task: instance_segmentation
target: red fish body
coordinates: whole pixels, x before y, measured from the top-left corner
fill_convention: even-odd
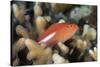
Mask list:
[[[65,23],[56,23],[52,25],[41,35],[40,34],[39,41],[42,42],[43,42],[47,44],[48,45],[54,45],[58,43],[59,42],[64,42],[69,39],[77,32],[78,28],[79,27],[75,24]]]

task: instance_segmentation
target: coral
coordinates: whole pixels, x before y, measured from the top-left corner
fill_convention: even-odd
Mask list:
[[[72,5],[70,4],[71,5],[67,4],[51,4],[52,8],[51,8],[53,12],[57,13],[61,12],[65,12],[64,11],[69,9],[72,8]]]
[[[60,19],[58,23],[65,23],[66,21],[62,19]]]
[[[14,58],[18,52],[24,48],[25,48],[25,42],[24,44],[25,40],[24,38],[20,38],[15,44],[13,44],[12,48],[13,47],[12,51],[13,57]]]
[[[52,57],[54,64],[61,64],[66,62],[66,61],[63,57],[56,53],[54,53]]]
[[[29,39],[26,39],[25,42],[26,45],[29,50],[29,54],[28,52],[27,58],[28,60],[32,60],[32,59],[36,58],[36,60],[35,64],[44,64],[49,60],[50,60],[52,54],[52,50],[49,48],[45,48],[47,49],[41,48],[38,44],[38,43],[33,40]]]
[[[49,22],[50,22],[52,18],[49,16],[43,16],[46,21]]]
[[[62,52],[62,54],[67,54],[69,52],[69,48],[66,46],[64,46],[66,45],[60,42],[58,42],[58,46]]]
[[[27,30],[22,26],[20,25],[19,24],[16,28],[16,33],[21,36],[24,37],[29,37]]]
[[[12,6],[14,15],[17,20],[22,24],[25,20],[24,15],[24,13],[22,13],[26,10],[20,8],[17,4],[13,4]]]
[[[83,39],[77,39],[76,42],[76,48],[81,49],[79,50],[84,51],[86,48],[87,50],[87,42],[82,40]]]
[[[80,35],[77,35],[73,37],[74,41],[72,43],[74,48],[78,49],[80,52],[79,59],[85,54],[87,50],[91,48],[93,45],[91,42],[92,40],[93,42],[96,38],[96,30],[92,27],[90,27],[90,25],[85,24],[83,28],[83,30],[82,35],[78,36]],[[97,54],[93,55],[93,51],[92,50],[88,50],[91,52],[89,52],[92,57],[96,60],[95,57],[96,59],[95,55]],[[86,59],[87,57],[84,59],[87,61],[91,60],[92,59],[88,56],[90,59]],[[70,54],[72,54],[74,50],[73,48],[70,52]],[[87,53],[88,53],[88,52],[87,51]]]
[[[33,8],[35,17],[36,16],[40,16],[44,13],[43,12],[41,8],[39,3],[35,3],[35,6]]]
[[[25,39],[24,38],[20,38],[14,45],[13,43],[12,49],[13,47],[12,51],[12,55],[13,59],[12,57],[13,60],[12,65],[15,65],[13,66],[19,65],[20,59],[18,57],[18,52],[25,48]]]
[[[95,60],[97,60],[97,48],[95,46],[93,50],[90,49],[89,52],[90,56]]]
[[[90,40],[95,40],[96,38],[96,30],[88,25],[84,25],[84,27],[82,37],[85,37],[85,39]]]
[[[36,21],[35,22],[37,31],[39,35],[43,33],[44,33],[46,26],[47,22],[46,21],[42,16],[38,16],[37,18],[36,16]]]
[[[11,15],[12,31],[12,41],[13,39],[11,46],[12,52],[11,63],[13,66],[24,65],[28,65],[47,64],[55,64],[70,63],[77,62],[96,61],[97,59],[97,28],[96,24],[97,24],[96,6],[84,5],[65,4],[53,3],[43,3],[37,2],[35,3],[33,2],[15,1],[11,3],[12,8],[11,12],[12,16]]]
[[[92,7],[90,6],[80,6],[82,7],[77,7],[73,9],[70,13],[70,18],[75,20],[76,21],[80,21],[78,20],[84,17],[89,16],[92,12]]]

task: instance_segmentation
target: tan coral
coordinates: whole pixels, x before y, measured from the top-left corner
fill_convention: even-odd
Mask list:
[[[51,48],[47,48],[45,49],[40,47],[42,46],[39,46],[39,44],[33,40],[31,39],[26,39],[25,42],[26,45],[29,50],[29,52],[27,56],[28,61],[29,60],[33,60],[32,59],[36,58],[36,60],[35,64],[44,64],[49,60],[50,60],[52,53],[52,52]]]
[[[22,26],[20,25],[19,24],[16,28],[16,33],[21,36],[25,37],[29,37],[27,30]]]
[[[13,57],[15,57],[19,51],[25,48],[25,39],[24,38],[20,38],[12,47],[12,51]]]
[[[37,16],[41,16],[43,13],[41,6],[40,8],[40,3],[36,2],[38,3],[35,3],[35,5],[33,9],[34,9],[34,15]]]
[[[45,28],[47,23],[45,19],[41,16],[37,16],[39,17],[36,17],[36,21],[35,22],[38,34],[40,35],[41,34],[45,31]]]
[[[83,30],[82,37],[86,39],[87,40],[95,40],[96,38],[96,30],[88,25],[86,24],[85,23]]]
[[[90,28],[88,31],[87,36],[89,40],[95,40],[96,38],[96,30],[94,28]]]
[[[12,50],[12,59],[14,59],[12,63],[13,66],[15,66],[19,64],[20,60],[18,57],[18,52],[23,49],[25,48],[25,39],[24,38],[20,38],[14,45],[13,43]]]
[[[80,60],[80,57],[84,54],[85,50],[89,48],[90,47],[87,41],[79,37],[75,37],[77,38],[73,41],[72,45],[73,43],[73,49],[71,49],[70,54],[71,56],[72,52],[73,54],[74,48],[78,49],[80,53],[79,58]]]
[[[44,42],[40,41],[41,42],[37,42],[39,43],[41,48],[46,48],[47,46]]]
[[[52,49],[50,48],[46,48],[43,53],[43,55],[37,57],[36,64],[43,64],[52,63]]]
[[[25,10],[24,9],[20,9],[20,8],[17,4],[13,4],[12,6],[13,12],[17,20],[20,20],[18,21],[22,24],[23,23],[25,19],[24,16],[24,12]]]
[[[50,22],[52,18],[49,16],[43,16],[46,21],[49,22]]]
[[[41,54],[42,52],[43,54],[44,49],[40,48],[40,45],[39,47],[38,43],[31,39],[26,39],[25,42],[26,47],[29,49],[29,53],[28,53],[27,57],[30,61],[30,57],[32,59]]]
[[[79,50],[84,51],[87,47],[87,42],[80,39],[77,39],[76,44],[76,48],[81,49]]]
[[[64,45],[66,44],[64,44],[60,42],[59,41],[58,46],[62,52],[62,54],[67,54],[69,52],[69,48],[66,46]]]

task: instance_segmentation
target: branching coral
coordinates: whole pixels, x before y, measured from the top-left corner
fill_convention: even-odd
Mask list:
[[[46,22],[45,18],[41,17],[43,16],[39,16],[37,17],[36,18],[35,22],[37,30],[37,31],[39,35],[43,33],[45,30],[47,22]]]
[[[83,37],[87,40],[95,40],[96,38],[96,30],[88,25],[86,24],[85,23],[83,31],[82,36]]]
[[[67,54],[69,52],[69,48],[66,46],[64,45],[66,44],[64,44],[60,42],[59,41],[58,46],[62,52],[62,54]]]
[[[54,64],[61,64],[69,61],[63,58],[63,57],[56,53],[54,53],[52,57],[52,58],[54,62]]]
[[[40,3],[35,3],[35,6],[33,8],[35,16],[40,16],[44,13],[43,12],[40,6]]]
[[[11,61],[12,59],[12,65],[16,65],[31,64],[59,64],[72,62],[89,61],[97,60],[97,50],[96,39],[97,33],[96,26],[94,27],[93,23],[89,22],[87,17],[91,18],[90,17],[93,12],[91,11],[95,10],[91,7],[93,6],[83,5],[75,5],[75,6],[71,4],[59,4],[55,3],[55,4],[48,3],[44,3],[36,2],[38,3],[24,2],[16,2],[12,4],[13,18],[12,25],[14,25],[15,29],[13,27],[13,33],[14,33],[13,37],[15,36],[19,36],[15,38],[12,45],[12,56]],[[96,19],[94,16],[93,19],[94,17],[96,21]],[[84,21],[80,20],[83,19]],[[88,22],[88,23],[86,22],[87,20]]]
[[[89,52],[90,56],[94,59],[92,60],[97,60],[97,48],[95,46],[93,50],[90,49]]]
[[[25,42],[24,44],[25,40],[24,38],[20,38],[12,47],[13,47],[12,52],[14,57],[20,50],[22,50],[25,46]]]
[[[24,15],[25,10],[24,9],[20,9],[20,8],[17,4],[13,4],[12,6],[14,15],[17,20],[20,20],[18,21],[22,24],[25,20]]]
[[[16,33],[21,36],[24,37],[29,37],[27,30],[22,26],[20,25],[19,24],[16,28]]]
[[[80,6],[82,7],[77,7],[73,9],[70,13],[70,18],[75,20],[76,21],[80,21],[78,20],[84,17],[89,16],[92,12],[92,7],[90,6]]]
[[[13,47],[12,51],[12,55],[13,59],[14,59],[12,63],[14,66],[19,64],[18,52],[23,49],[25,48],[25,39],[24,38],[20,38],[14,45],[13,43],[12,49]]]
[[[73,37],[74,39],[73,43],[72,41],[73,46],[79,50],[80,51],[80,55],[79,58],[83,56],[85,54],[86,50],[90,49],[92,47],[90,46],[93,46],[91,42],[92,40],[93,42],[96,38],[96,30],[92,27],[88,26],[90,25],[85,24],[83,28],[83,32],[81,36],[77,35],[79,36],[75,36]],[[92,53],[94,52],[90,50],[90,54],[94,54]],[[75,50],[73,50],[69,53],[72,54],[72,52]],[[94,55],[91,56],[93,57]]]
[[[36,58],[36,60],[35,64],[43,64],[47,62],[47,61],[51,59],[52,58],[50,58],[52,54],[52,50],[49,48],[45,49],[40,47],[38,43],[31,39],[26,39],[25,42],[26,45],[29,50],[29,54],[28,52],[27,58],[28,60],[32,60],[32,59]]]

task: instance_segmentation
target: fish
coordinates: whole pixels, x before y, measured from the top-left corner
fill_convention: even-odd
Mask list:
[[[52,24],[44,33],[39,36],[38,41],[41,42],[45,43],[46,45],[51,46],[55,45],[59,42],[64,42],[68,40],[76,33],[79,28],[77,24],[71,23],[54,23],[56,24]]]

